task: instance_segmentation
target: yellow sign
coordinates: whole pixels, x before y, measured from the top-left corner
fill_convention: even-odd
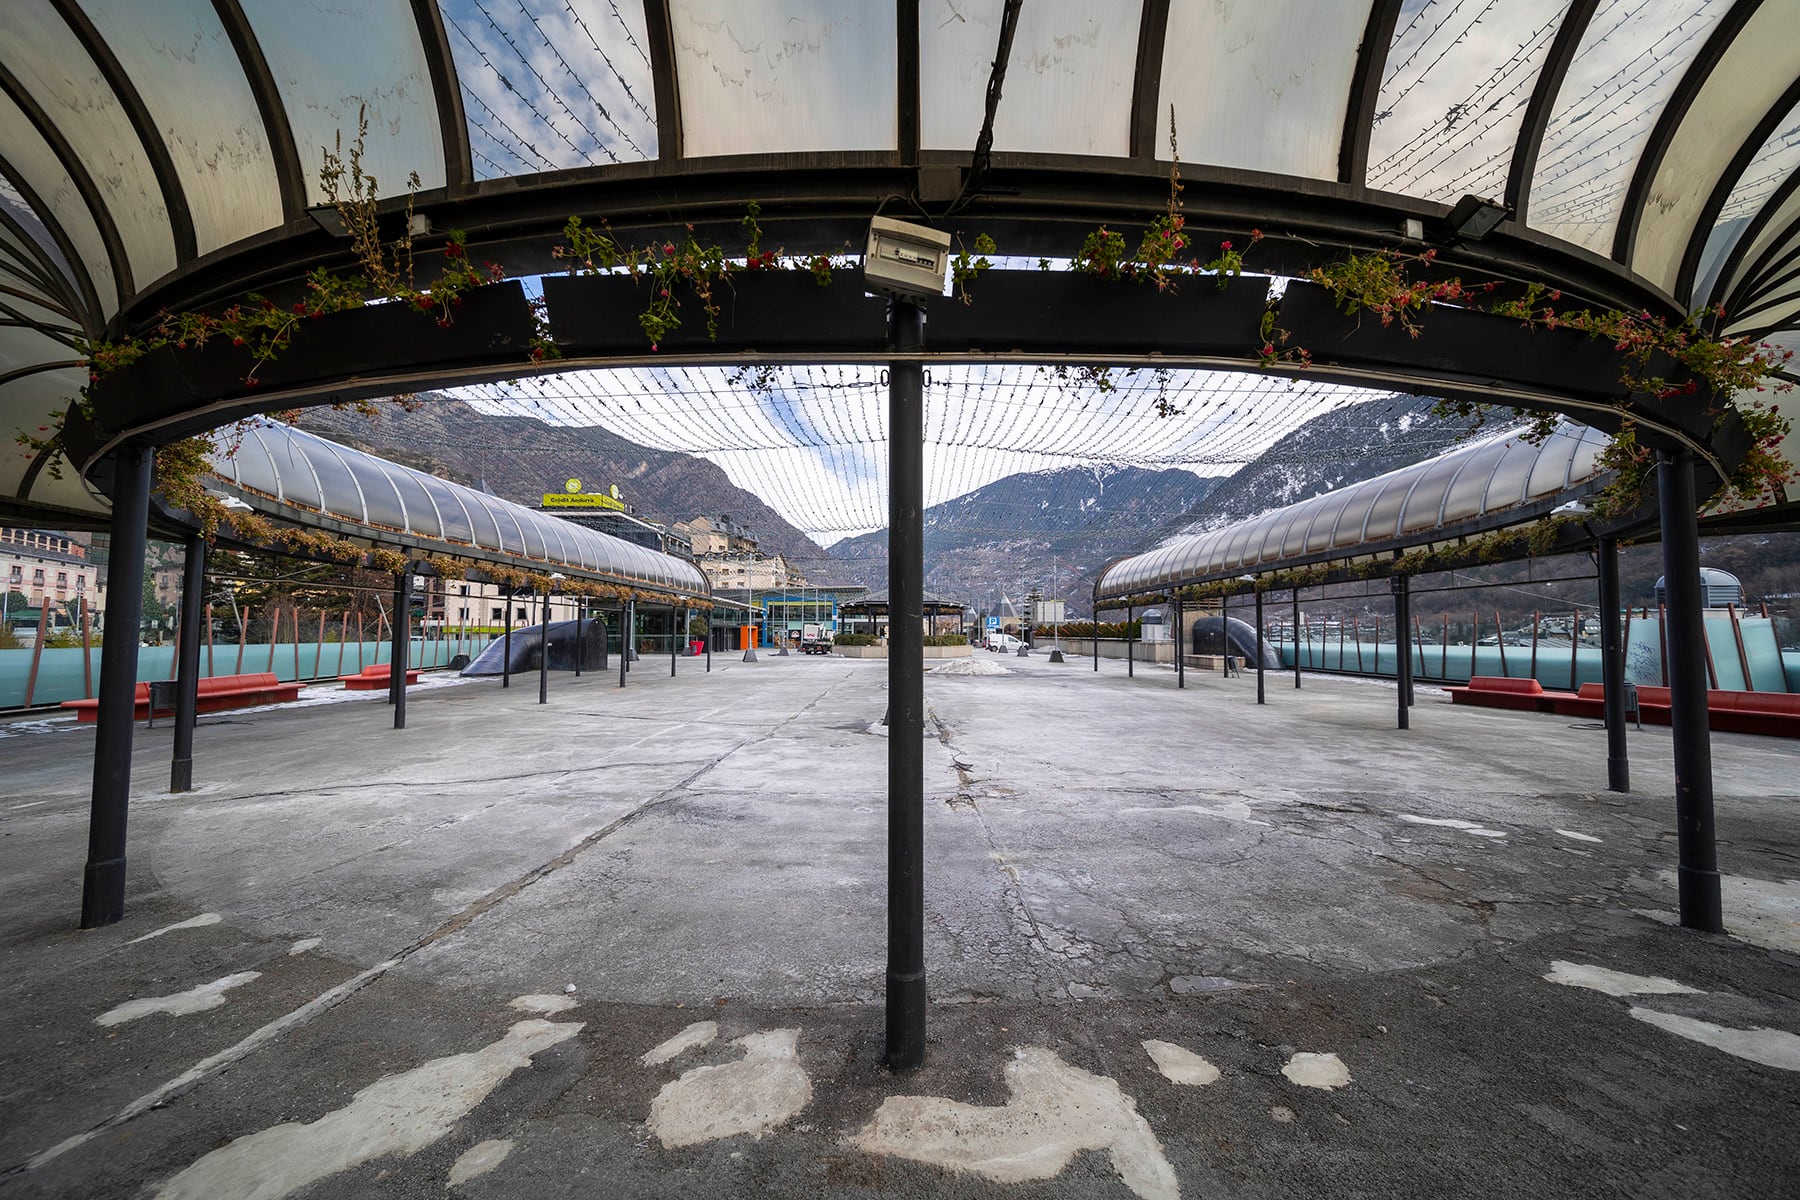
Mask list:
[[[566,480],[565,487],[565,491],[570,494],[579,494],[582,490],[582,481],[578,478],[571,478]]]
[[[546,508],[592,508],[623,511],[625,507],[624,501],[609,495],[597,493],[545,493],[542,499],[542,506]]]

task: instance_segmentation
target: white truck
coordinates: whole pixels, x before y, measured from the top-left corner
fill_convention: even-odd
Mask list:
[[[825,655],[830,653],[832,648],[832,639],[830,631],[821,624],[807,624],[803,626],[801,637],[801,648],[803,653]]]

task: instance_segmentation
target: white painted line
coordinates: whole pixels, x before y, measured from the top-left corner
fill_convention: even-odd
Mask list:
[[[1173,1083],[1189,1086],[1204,1086],[1216,1082],[1221,1076],[1220,1069],[1204,1058],[1178,1045],[1164,1041],[1146,1040],[1141,1043],[1163,1076]]]
[[[1543,976],[1546,981],[1566,986],[1581,987],[1617,997],[1651,994],[1701,994],[1699,990],[1667,978],[1635,975],[1596,966],[1557,960],[1552,962],[1550,971]]]
[[[717,1022],[702,1021],[691,1024],[643,1055],[640,1061],[644,1066],[653,1066],[662,1064],[693,1048],[704,1046],[716,1039],[718,1032]]]
[[[1297,1085],[1322,1090],[1332,1090],[1350,1085],[1351,1077],[1347,1067],[1335,1053],[1296,1052],[1282,1069],[1282,1074]]]
[[[169,933],[183,929],[204,927],[218,924],[222,918],[219,913],[204,913],[192,918],[160,928],[133,939],[125,944],[130,945],[157,938]]]
[[[134,999],[117,1006],[96,1018],[96,1023],[103,1026],[113,1026],[156,1014],[184,1016],[220,1007],[226,1002],[225,992],[260,978],[260,972],[248,971],[234,974],[169,996]]]
[[[1082,1151],[1107,1149],[1114,1170],[1140,1200],[1177,1200],[1180,1193],[1175,1174],[1151,1128],[1137,1112],[1134,1100],[1122,1092],[1115,1081],[1071,1067],[1047,1047],[1020,1048],[1004,1070],[1011,1097],[1003,1107],[977,1107],[946,1098],[915,1096],[886,1098],[868,1125],[850,1140],[867,1153],[904,1158],[979,1175],[994,1182],[1011,1183],[1054,1178]]]
[[[1678,1015],[1658,1012],[1634,1006],[1629,1012],[1632,1017],[1676,1035],[1707,1045],[1731,1055],[1767,1066],[1790,1071],[1800,1071],[1800,1037],[1787,1031],[1764,1028],[1740,1029],[1723,1027],[1714,1023]]]
[[[307,1124],[285,1123],[240,1138],[208,1154],[169,1180],[157,1193],[157,1200],[216,1200],[220,1197],[253,1197],[257,1200],[278,1200],[331,1175],[386,1155],[412,1155],[445,1135],[511,1074],[529,1065],[535,1055],[576,1035],[584,1026],[527,1019],[512,1026],[502,1038],[476,1051],[435,1059],[403,1073],[383,1077],[358,1091],[350,1103]]]
[[[811,1102],[811,1082],[797,1060],[798,1027],[748,1035],[732,1043],[744,1048],[746,1057],[734,1063],[693,1068],[662,1088],[652,1103],[647,1124],[665,1148],[692,1145],[743,1134],[762,1134],[787,1123]]]

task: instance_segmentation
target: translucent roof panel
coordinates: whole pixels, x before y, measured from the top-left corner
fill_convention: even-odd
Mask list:
[[[1167,158],[1166,121],[1173,105],[1182,159],[1188,161],[1335,180],[1344,123],[1357,58],[1343,49],[1360,44],[1372,5],[1368,0],[1345,0],[1308,6],[1304,14],[1305,36],[1295,37],[1296,10],[1286,5],[1240,1],[1232,4],[1175,4],[1170,9],[1162,60],[1156,153]]]
[[[1730,279],[1702,278],[1695,294],[1710,303],[1727,301],[1731,292],[1742,282],[1761,275],[1781,259],[1792,246],[1796,224],[1800,222],[1800,188],[1796,188],[1775,208],[1771,210],[1755,237],[1744,247]],[[1722,257],[1717,266],[1723,267]]]
[[[368,130],[364,146],[364,171],[376,178],[382,195],[403,194],[409,174],[416,171],[423,189],[441,188],[445,182],[444,152],[434,92],[418,29],[408,0],[361,0],[353,5],[334,0],[241,0],[242,7],[266,58],[293,131],[310,204],[325,202],[318,174],[325,150],[336,146],[341,135],[346,154],[358,131],[359,112],[367,116]]]
[[[994,128],[995,150],[1124,156],[1129,153],[1131,107],[1142,4],[1127,0],[1035,0],[1021,8]],[[920,143],[926,148],[967,150],[975,144],[984,120],[986,89],[998,41],[1003,0],[924,0],[920,5]]]
[[[132,81],[166,143],[193,220],[198,252],[204,254],[282,223],[282,214],[276,169],[250,86],[230,41],[209,0],[133,0],[128,4],[88,3],[88,15]],[[180,62],[179,72],[160,69],[165,62]]]
[[[100,231],[78,188],[49,145],[32,128],[25,115],[8,95],[0,92],[0,155],[18,175],[21,182],[38,196],[49,210],[48,216],[66,233],[96,290],[104,315],[109,316],[119,307],[118,287]]]
[[[1714,188],[1750,135],[1800,73],[1800,38],[1794,35],[1794,11],[1791,5],[1763,5],[1750,16],[1742,32],[1731,43],[1696,94],[1682,123],[1671,138],[1649,189],[1629,266],[1658,287],[1674,292],[1686,250]]]
[[[1566,74],[1544,133],[1529,195],[1528,222],[1531,226],[1609,256],[1626,192],[1663,107],[1731,3],[1722,0],[1601,0]]]
[[[6,37],[0,40],[0,61],[32,95],[84,165],[116,225],[136,284],[140,289],[176,267],[175,246],[161,187],[127,113],[66,22],[47,0],[14,0],[6,6]],[[0,123],[0,143],[10,157],[12,142],[29,128]]]
[[[1465,194],[1502,196],[1515,143],[1541,68],[1570,5],[1565,0],[1404,0],[1383,76],[1370,148],[1367,182],[1370,187],[1451,203]]]
[[[1489,515],[1485,528],[1499,528],[1522,519],[1511,511],[1551,499],[1598,475],[1598,455],[1608,439],[1593,430],[1565,421],[1539,446],[1512,429],[1410,466],[1206,533],[1186,536],[1113,565],[1102,574],[1097,590],[1101,596],[1120,597],[1137,591],[1228,577],[1240,571],[1273,570],[1330,555],[1343,558],[1396,543],[1402,513],[1410,514],[1403,533],[1414,544],[1429,544],[1445,526]],[[1486,504],[1472,503],[1474,496],[1487,495]]]
[[[1734,186],[1710,232],[1698,265],[1694,293],[1696,297],[1708,297],[1726,256],[1777,189],[1800,167],[1800,104],[1785,113],[1776,129],[1760,148]]]
[[[513,0],[438,0],[461,88],[475,177],[488,178],[534,173],[538,171],[653,159],[658,153],[654,90],[643,5],[605,0],[569,0],[566,4],[529,9]]]
[[[257,420],[248,426],[234,453],[223,449],[213,457],[213,470],[264,512],[298,524],[307,524],[307,511],[319,511],[339,519],[371,527],[372,541],[383,542],[378,526],[387,526],[426,543],[443,542],[443,547],[411,547],[427,552],[453,553],[459,545],[517,558],[530,569],[569,568],[600,577],[639,583],[698,596],[709,594],[704,576],[694,564],[449,481],[442,480],[276,422]]]
[[[897,44],[894,0],[872,0],[847,5],[836,0],[671,0],[669,7],[681,108],[684,150],[689,157],[783,152],[893,150],[898,143]]]
[[[34,270],[40,267],[39,259],[31,253],[32,248],[54,265],[63,282],[74,287],[74,277],[70,264],[47,227],[9,179],[0,173],[0,209],[22,232],[17,236],[4,223],[0,223],[0,236],[16,253],[14,257]]]

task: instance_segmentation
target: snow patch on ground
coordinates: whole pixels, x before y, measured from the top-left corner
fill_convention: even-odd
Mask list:
[[[214,1200],[225,1195],[243,1200],[278,1200],[341,1171],[385,1155],[411,1155],[441,1138],[514,1072],[529,1065],[535,1055],[576,1035],[583,1024],[527,1020],[514,1024],[501,1039],[473,1052],[435,1059],[409,1071],[381,1078],[360,1090],[349,1104],[307,1124],[285,1123],[240,1138],[208,1154],[169,1180],[157,1193],[157,1200]]]
[[[644,1054],[640,1060],[644,1066],[660,1065],[691,1049],[707,1045],[717,1038],[718,1030],[717,1023],[713,1021],[701,1021],[690,1025]]]
[[[318,937],[312,937],[295,941],[290,947],[287,953],[288,957],[295,957],[315,949],[322,943],[322,939]]]
[[[1488,838],[1504,838],[1508,835],[1503,831],[1484,827],[1476,823],[1460,819],[1448,818],[1435,818],[1403,813],[1397,815],[1399,819],[1408,823],[1449,828]]]
[[[517,997],[509,1002],[509,1007],[519,1011],[536,1013],[548,1016],[576,1007],[579,1002],[572,996],[564,994],[531,994]]]
[[[1137,1112],[1134,1100],[1121,1091],[1116,1081],[1071,1067],[1046,1047],[1019,1048],[1004,1072],[1011,1098],[1001,1107],[978,1107],[946,1098],[917,1096],[886,1098],[868,1125],[850,1140],[867,1153],[903,1158],[979,1175],[993,1182],[1013,1183],[1054,1178],[1082,1151],[1105,1150],[1124,1184],[1143,1200],[1175,1200],[1180,1194],[1175,1174],[1151,1128]]]
[[[1629,1010],[1632,1017],[1673,1034],[1704,1044],[1739,1058],[1783,1070],[1800,1071],[1800,1036],[1785,1031],[1765,1028],[1740,1029],[1724,1027],[1704,1020],[1650,1010],[1635,1006]]]
[[[1557,960],[1552,962],[1550,971],[1542,977],[1547,981],[1566,986],[1580,987],[1617,997],[1636,995],[1669,994],[1701,994],[1700,990],[1667,978],[1635,975],[1596,966]]]
[[[997,676],[1010,675],[1015,673],[996,662],[985,659],[971,658],[951,660],[930,669],[929,673],[936,675],[957,676]]]
[[[131,945],[157,938],[169,933],[184,929],[205,927],[217,924],[223,919],[219,913],[205,913],[152,931],[129,941],[126,945]]]
[[[1602,842],[1601,838],[1583,833],[1564,829],[1555,829],[1554,832],[1564,837],[1582,842],[1598,844]]]
[[[1204,1086],[1217,1081],[1221,1075],[1220,1069],[1204,1058],[1176,1044],[1154,1040],[1146,1040],[1141,1043],[1163,1076],[1173,1083],[1190,1086]]]
[[[1721,875],[1721,892],[1723,915],[1727,933],[1738,940],[1787,953],[1800,954],[1800,880],[1767,880],[1735,875]],[[1676,873],[1670,870],[1659,873],[1662,881],[1673,890],[1676,884]],[[1668,919],[1664,915],[1645,913],[1660,920]]]
[[[1324,1090],[1331,1090],[1349,1085],[1351,1077],[1347,1067],[1335,1053],[1296,1052],[1282,1069],[1282,1074],[1292,1082],[1300,1086]]]
[[[686,1146],[743,1134],[762,1134],[785,1124],[811,1103],[811,1081],[797,1060],[798,1027],[744,1036],[732,1043],[744,1049],[744,1058],[733,1063],[693,1068],[662,1088],[652,1103],[647,1126],[665,1148]]]
[[[454,1187],[492,1170],[501,1164],[512,1150],[514,1144],[511,1139],[490,1139],[477,1144],[460,1156],[450,1170],[447,1180],[449,1186]]]
[[[234,974],[173,995],[135,999],[121,1004],[96,1018],[96,1024],[112,1026],[160,1013],[175,1016],[184,1016],[220,1007],[226,1002],[225,992],[260,978],[260,972],[248,971]]]

